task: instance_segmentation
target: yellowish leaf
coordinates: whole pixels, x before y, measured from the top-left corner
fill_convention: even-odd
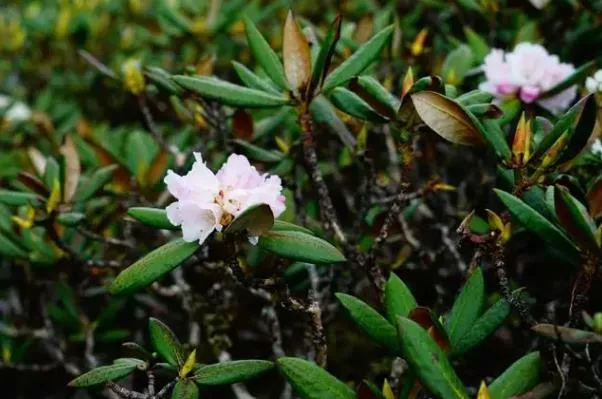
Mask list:
[[[512,149],[514,164],[518,166],[524,166],[529,160],[531,152],[531,139],[532,135],[531,122],[526,117],[524,111],[518,123],[514,137]]]
[[[300,92],[306,87],[309,81],[311,73],[311,61],[310,48],[307,40],[305,36],[299,28],[291,10],[289,12],[284,26],[283,43],[283,54],[285,74],[287,78],[289,85]]]
[[[395,399],[395,396],[389,383],[387,379],[385,379],[383,385],[382,392],[385,399]]]
[[[491,229],[499,232],[502,242],[506,242],[510,238],[511,232],[511,227],[509,222],[505,224],[499,215],[492,211],[486,208],[486,210],[488,217],[488,222]]]
[[[290,148],[289,144],[284,141],[281,137],[277,136],[276,135],[275,140],[277,145],[281,152],[282,152],[287,155],[289,154]]]
[[[426,40],[428,33],[428,29],[424,27],[418,34],[414,41],[411,45],[410,50],[413,56],[418,56],[423,53],[424,49],[424,44]]]
[[[354,39],[357,43],[362,44],[366,42],[370,39],[373,34],[373,24],[374,26],[373,18],[374,20],[372,13],[367,13],[362,16],[358,22],[355,30],[353,36]]]
[[[403,99],[410,90],[414,84],[414,76],[412,67],[409,67],[407,71],[403,80],[401,98]]]
[[[196,349],[194,349],[189,355],[185,362],[182,366],[179,372],[179,374],[181,378],[185,378],[190,372],[194,367],[196,363]]]
[[[60,183],[58,179],[54,179],[52,186],[52,189],[49,197],[47,201],[46,208],[47,213],[51,213],[57,206],[60,203],[61,199],[61,188]]]
[[[61,148],[61,153],[64,157],[65,161],[65,170],[63,194],[63,199],[65,203],[70,202],[74,195],[78,184],[81,173],[81,167],[78,153],[73,141],[70,136],[67,136],[64,144]]]
[[[488,389],[484,381],[482,381],[478,392],[477,397],[476,399],[491,399]]]
[[[161,150],[155,157],[151,163],[146,176],[146,182],[148,185],[150,187],[158,183],[160,179],[165,173],[169,159],[169,154],[166,150]]]

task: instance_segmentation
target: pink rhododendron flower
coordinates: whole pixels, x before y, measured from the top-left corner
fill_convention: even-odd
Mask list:
[[[200,153],[195,153],[195,161],[190,171],[186,175],[181,176],[169,170],[164,180],[168,190],[177,200],[166,208],[168,219],[172,224],[182,227],[183,239],[188,242],[197,241],[202,244],[214,230],[220,231],[235,218],[251,206],[262,204],[268,204],[276,218],[285,210],[285,197],[281,194],[282,188],[280,177],[265,174],[261,175],[245,156],[232,154],[218,172],[214,174],[203,161]],[[250,237],[251,242],[256,243],[257,237]]]
[[[558,57],[550,54],[541,45],[524,42],[517,45],[514,51],[507,53],[499,49],[493,49],[484,61],[483,69],[487,80],[481,84],[480,89],[491,93],[500,98],[515,97],[526,103],[536,102],[543,107],[554,113],[565,110],[576,96],[577,88],[573,86],[549,98],[540,99],[541,95],[573,73],[575,68],[570,64],[560,62]]]

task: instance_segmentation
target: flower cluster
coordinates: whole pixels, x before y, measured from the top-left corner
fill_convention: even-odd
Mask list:
[[[493,49],[485,59],[483,67],[486,79],[480,86],[481,90],[489,92],[500,98],[512,97],[516,96],[526,103],[536,102],[543,107],[554,113],[560,112],[568,108],[577,93],[575,85],[553,96],[539,99],[542,94],[571,75],[574,71],[573,65],[560,62],[558,57],[550,54],[541,45],[524,42],[517,45],[512,52],[507,53],[499,49]]]
[[[586,87],[589,92],[593,94],[600,93],[602,93],[602,69],[600,69],[592,76],[587,78],[586,81]]]
[[[18,101],[14,101],[11,97],[0,95],[0,119],[4,119],[10,122],[22,122],[30,119],[32,115],[31,109],[23,103]]]
[[[276,218],[285,210],[285,201],[282,192],[281,179],[277,176],[264,174],[260,174],[244,155],[231,154],[226,162],[215,175],[202,160],[201,154],[195,153],[195,161],[190,171],[186,175],[181,176],[169,170],[164,180],[168,190],[177,200],[166,208],[168,218],[171,223],[182,228],[183,238],[187,243],[198,240],[201,245],[214,230],[220,231],[249,207],[263,203],[269,205]]]

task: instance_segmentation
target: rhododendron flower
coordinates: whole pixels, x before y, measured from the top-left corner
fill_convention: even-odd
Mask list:
[[[536,102],[543,107],[554,113],[562,111],[568,107],[576,96],[577,88],[573,86],[551,97],[540,99],[542,94],[571,75],[574,71],[573,65],[560,62],[558,57],[550,54],[541,45],[524,42],[517,45],[513,52],[507,53],[499,49],[493,49],[485,59],[483,69],[487,80],[480,85],[480,89],[491,93],[500,98],[517,97],[526,104]]]
[[[251,206],[262,204],[268,204],[275,218],[285,210],[285,201],[282,192],[281,179],[277,176],[265,174],[260,174],[245,156],[232,154],[218,172],[214,174],[203,161],[200,153],[195,153],[195,161],[190,171],[186,175],[181,176],[169,170],[164,180],[168,190],[177,200],[166,208],[168,218],[171,223],[182,228],[183,239],[189,243],[198,240],[201,245],[214,230],[220,231],[239,215]],[[257,243],[257,237],[250,237],[252,243]]]
[[[21,102],[15,101],[9,97],[4,95],[0,95],[0,115],[4,114],[0,119],[4,119],[10,122],[22,122],[30,119],[32,114],[31,109],[25,104]]]

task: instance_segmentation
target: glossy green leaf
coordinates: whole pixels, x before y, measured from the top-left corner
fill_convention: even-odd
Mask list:
[[[278,92],[272,84],[257,75],[241,63],[234,61],[232,61],[235,71],[240,79],[247,87],[258,90],[271,93],[278,94]]]
[[[236,361],[230,361],[204,366],[196,369],[191,377],[195,382],[201,385],[217,385],[230,384],[247,380],[260,375],[270,370],[274,367],[274,363],[264,360],[238,360]]]
[[[400,343],[403,355],[410,365],[412,369],[417,375],[423,385],[437,397],[444,399],[467,399],[468,396],[463,385],[457,376],[445,353],[441,350],[437,344],[423,328],[412,320],[399,316],[397,324]]]
[[[342,18],[338,15],[337,17],[330,27],[322,43],[317,57],[312,67],[312,72],[310,84],[308,87],[308,97],[311,97],[324,81],[325,77],[328,72],[341,32],[341,24]]]
[[[543,216],[521,200],[513,195],[500,190],[494,190],[497,195],[507,208],[511,215],[523,225],[527,229],[536,234],[548,244],[564,252],[569,256],[574,257],[578,257],[577,251],[574,245],[566,235]]]
[[[353,150],[356,145],[356,140],[343,121],[338,116],[334,107],[325,96],[321,95],[313,100],[310,106],[310,111],[316,123],[319,123],[327,125],[329,129],[339,137],[342,143],[346,145],[349,149]]]
[[[199,389],[196,384],[192,381],[187,379],[181,379],[176,382],[171,395],[171,399],[195,399],[199,398]]]
[[[0,203],[2,203],[11,206],[31,205],[35,206],[40,204],[41,198],[37,195],[32,193],[15,191],[0,189]]]
[[[213,77],[199,76],[194,77],[182,75],[172,76],[172,80],[184,88],[193,92],[203,97],[214,100],[223,104],[235,107],[254,108],[263,108],[278,107],[289,103],[289,99],[285,97],[246,87],[233,84]]]
[[[177,367],[181,366],[186,359],[182,345],[174,333],[164,323],[157,319],[151,317],[149,320],[149,329],[152,346],[159,355],[171,365]]]
[[[327,93],[336,87],[341,86],[352,78],[358,75],[369,66],[372,62],[376,60],[380,53],[392,34],[394,26],[390,26],[380,31],[372,38],[357,50],[346,60],[327,76],[323,88],[323,92]]]
[[[269,205],[265,204],[260,204],[248,208],[233,220],[224,231],[224,234],[232,234],[246,230],[248,231],[251,236],[259,236],[269,231],[274,224],[274,216]]]
[[[382,116],[365,101],[359,96],[353,92],[343,87],[337,87],[331,92],[330,99],[334,105],[342,111],[358,119],[380,123],[384,123],[387,119]]]
[[[121,272],[115,279],[108,290],[113,294],[124,293],[130,293],[147,286],[175,268],[195,253],[199,246],[198,242],[186,242],[182,239],[176,239],[154,250]]]
[[[500,160],[506,160],[510,159],[511,151],[506,139],[503,131],[501,128],[499,120],[495,119],[485,119],[481,121],[476,118],[471,112],[468,112],[469,117],[471,118],[489,146],[496,154]]]
[[[133,218],[142,223],[148,226],[159,229],[176,230],[180,228],[179,226],[176,226],[171,223],[168,218],[165,209],[152,208],[146,207],[133,207],[128,209],[128,215]]]
[[[476,104],[481,104],[490,103],[494,96],[490,93],[479,90],[472,90],[456,98],[455,97],[455,101],[464,106],[468,106]]]
[[[86,387],[96,385],[110,381],[117,380],[130,374],[137,368],[136,365],[121,363],[111,365],[103,366],[93,369],[69,382],[68,386],[75,387]]]
[[[474,57],[475,62],[479,63],[483,61],[485,57],[489,54],[490,50],[489,46],[483,37],[481,36],[472,29],[466,26],[464,29],[464,33],[468,44],[473,51]]]
[[[118,165],[110,165],[99,169],[94,172],[87,181],[79,186],[76,192],[74,197],[74,201],[85,201],[89,199],[94,195],[105,185],[110,182],[113,176],[113,172],[118,168]]]
[[[451,348],[451,356],[458,356],[472,349],[481,343],[498,329],[509,315],[512,309],[510,305],[507,301],[501,299],[488,309],[474,324],[469,331],[468,331],[453,344]]]
[[[471,69],[474,63],[474,57],[472,49],[469,46],[462,44],[450,52],[447,56],[444,62],[441,73],[444,80],[448,83],[455,85],[460,84],[469,70]]]
[[[261,237],[258,244],[262,248],[286,258],[294,260],[317,264],[342,262],[346,261],[344,255],[335,247],[326,241],[312,235],[299,231],[274,231],[272,230]]]
[[[395,118],[396,113],[400,106],[400,102],[398,98],[389,92],[379,81],[372,77],[363,75],[353,79],[352,80],[349,86],[352,91],[359,95],[375,109],[379,113],[391,119]]]
[[[407,317],[412,310],[418,305],[411,291],[399,277],[395,273],[391,273],[385,287],[384,299],[387,317],[390,323],[397,323],[397,317]]]
[[[558,164],[569,161],[577,156],[584,149],[593,133],[597,118],[598,108],[595,96],[591,94],[585,98],[585,100],[582,111],[579,115],[574,129],[570,130],[567,144],[556,162]]]
[[[244,18],[245,30],[247,39],[250,49],[254,56],[256,61],[263,69],[273,82],[279,87],[284,90],[288,90],[288,85],[283,66],[279,58],[266,40],[259,31],[252,21],[248,18]]]
[[[278,151],[274,150],[268,150],[261,147],[253,144],[241,139],[234,139],[232,141],[242,148],[245,154],[250,158],[257,161],[269,163],[279,162],[286,158],[284,154]]]
[[[540,376],[541,361],[539,352],[532,352],[517,361],[513,364],[501,375],[490,384],[488,388],[491,399],[509,399],[513,397],[527,392],[539,382]]]
[[[558,219],[565,230],[581,248],[588,249],[597,252],[599,251],[595,233],[596,227],[585,206],[579,202],[576,198],[571,195],[567,188],[557,185],[554,191],[554,196],[555,208]]]
[[[303,399],[355,399],[357,394],[348,386],[314,363],[298,358],[284,357],[277,360],[279,368],[291,384],[297,394]]]
[[[485,295],[484,280],[481,268],[477,267],[465,284],[455,301],[449,315],[446,320],[445,325],[452,347],[465,335],[472,329],[481,312],[483,306]]]
[[[29,255],[23,248],[18,245],[10,238],[6,235],[0,231],[0,254],[9,257],[25,258],[26,259]]]
[[[272,229],[272,231],[299,231],[307,234],[314,235],[314,233],[310,230],[304,227],[296,225],[295,224],[279,220],[275,220]]]
[[[384,347],[393,353],[398,353],[397,333],[395,327],[375,310],[361,300],[349,295],[337,292],[336,296],[345,308],[355,323],[370,337],[372,341]]]
[[[76,226],[82,221],[86,218],[86,215],[82,213],[78,212],[69,212],[67,213],[62,213],[57,216],[57,221],[62,224],[66,226],[72,227]]]

